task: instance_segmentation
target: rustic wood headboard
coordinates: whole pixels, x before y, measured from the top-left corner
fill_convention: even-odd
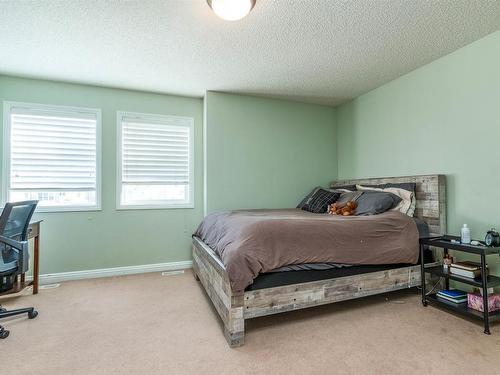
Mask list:
[[[423,220],[428,224],[431,235],[438,235],[446,233],[446,180],[445,175],[423,175],[419,176],[390,177],[380,178],[371,178],[333,181],[329,187],[333,188],[344,185],[361,184],[367,184],[404,183],[416,183],[416,208],[414,216]]]

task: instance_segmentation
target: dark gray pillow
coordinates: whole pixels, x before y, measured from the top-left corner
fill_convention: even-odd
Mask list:
[[[363,191],[363,194],[358,197],[356,202],[358,206],[355,211],[356,215],[374,215],[382,213],[387,211],[396,206],[402,199],[394,194],[386,192],[372,191]]]
[[[363,193],[363,191],[355,191],[351,192],[343,192],[337,201],[337,205],[340,206],[344,206],[348,201],[352,201],[356,202],[358,199]]]
[[[303,205],[300,209],[314,213],[326,213],[327,211],[328,205],[332,204],[337,201],[341,194],[337,192],[330,191],[325,189],[320,188],[315,191]]]

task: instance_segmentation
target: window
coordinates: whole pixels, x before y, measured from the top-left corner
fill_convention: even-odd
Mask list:
[[[38,211],[71,211],[100,209],[100,127],[101,115],[100,110],[24,103],[4,102],[4,141],[3,202],[39,199]]]
[[[117,117],[118,133],[117,182],[117,208],[193,208],[193,119],[185,117],[118,112]]]

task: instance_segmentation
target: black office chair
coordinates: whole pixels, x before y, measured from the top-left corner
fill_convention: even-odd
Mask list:
[[[7,203],[0,217],[0,292],[8,291],[13,288],[19,274],[26,273],[29,267],[29,251],[28,247],[27,234],[29,223],[37,205],[38,201],[23,201],[25,202]],[[35,318],[38,314],[33,307],[13,310],[9,311],[0,307],[0,318],[8,317],[27,313],[29,319]],[[4,339],[9,336],[9,332],[0,325],[0,339]]]

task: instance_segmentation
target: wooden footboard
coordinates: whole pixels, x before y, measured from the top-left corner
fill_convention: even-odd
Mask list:
[[[200,280],[224,324],[224,334],[230,346],[235,347],[243,345],[244,341],[244,320],[243,313],[244,305],[243,300],[244,296],[243,292],[239,293],[233,293],[231,289],[227,273],[221,261],[209,247],[196,237],[193,238],[193,269],[196,276]]]
[[[419,265],[336,278],[236,293],[231,290],[227,273],[221,261],[209,247],[198,238],[194,236],[193,243],[193,267],[195,275],[201,282],[222,320],[226,339],[231,347],[241,346],[244,342],[244,321],[247,319],[310,307],[388,292],[421,285],[421,277]]]

